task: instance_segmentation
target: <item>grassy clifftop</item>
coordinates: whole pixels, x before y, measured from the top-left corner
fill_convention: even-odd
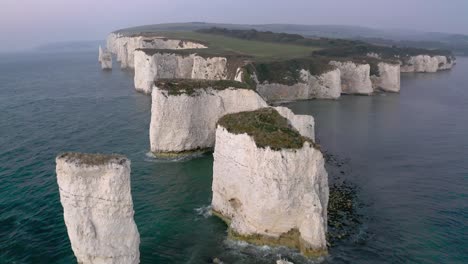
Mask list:
[[[226,115],[218,121],[219,125],[227,129],[230,133],[239,134],[245,133],[252,137],[258,147],[262,148],[269,147],[274,150],[289,149],[297,149],[302,148],[305,141],[313,143],[311,139],[302,136],[298,131],[291,127],[287,119],[282,116],[273,108],[264,108],[254,111],[250,111],[231,114]]]
[[[192,95],[198,90],[203,89],[207,89],[222,90],[231,88],[238,89],[250,89],[250,86],[244,83],[230,80],[211,80],[189,79],[161,79],[155,82],[155,86],[160,89],[168,91],[168,95],[178,95],[183,94]]]
[[[196,41],[208,45],[206,52],[217,54],[223,54],[225,53],[243,55],[249,57],[253,57],[257,60],[264,61],[278,60],[292,58],[298,58],[310,55],[313,51],[319,50],[319,47],[311,46],[305,46],[296,44],[278,43],[253,40],[240,39],[228,36],[189,31],[162,31],[150,33],[170,38]]]

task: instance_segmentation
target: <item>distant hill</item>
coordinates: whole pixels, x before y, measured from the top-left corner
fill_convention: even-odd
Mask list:
[[[458,55],[468,55],[468,35],[432,32],[425,32],[401,29],[377,29],[365,27],[336,25],[306,25],[284,24],[230,24],[216,23],[194,22],[186,23],[175,23],[147,25],[117,30],[120,32],[140,32],[163,31],[190,31],[214,27],[233,29],[255,29],[261,31],[283,32],[294,34],[299,34],[309,37],[315,37],[338,38],[358,40],[380,45],[395,45],[403,47],[412,47],[432,49],[446,49],[451,50]]]

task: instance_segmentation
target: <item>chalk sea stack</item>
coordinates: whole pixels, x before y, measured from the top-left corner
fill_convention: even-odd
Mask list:
[[[213,181],[212,188],[213,193],[212,204],[213,213],[223,219],[228,225],[231,238],[243,240],[254,244],[286,246],[299,249],[305,256],[319,256],[327,254],[326,238],[327,228],[328,176],[324,166],[324,159],[321,152],[311,139],[301,134],[292,126],[290,121],[273,108],[264,108],[254,111],[229,114],[219,120],[216,132],[216,144],[214,154]]]
[[[341,75],[341,79],[342,93],[347,94],[352,94],[369,95],[373,93],[372,83],[370,77],[370,65],[366,63],[361,63],[352,61],[348,61],[344,58],[343,61],[331,61],[330,64],[336,67],[340,70]]]
[[[225,80],[214,81],[202,80],[160,80],[155,83],[152,94],[152,104],[150,130],[150,141],[152,153],[159,157],[171,157],[189,154],[195,151],[203,151],[214,148],[216,124],[219,118],[229,113],[253,110],[267,106],[266,102],[253,90],[243,83]]]
[[[388,62],[378,61],[371,65],[371,78],[372,84],[374,91],[379,90],[387,92],[399,92],[401,84],[400,71],[400,64],[397,62]]]
[[[102,70],[111,70],[112,68],[112,55],[109,51],[105,50],[103,50],[100,57],[100,61]]]
[[[79,263],[88,264],[134,264],[139,263],[139,251],[140,237],[133,218],[134,214],[130,182],[130,161],[123,156],[117,155],[87,154],[79,153],[64,153],[56,157],[56,170],[61,202],[64,210],[64,218],[73,251]]]

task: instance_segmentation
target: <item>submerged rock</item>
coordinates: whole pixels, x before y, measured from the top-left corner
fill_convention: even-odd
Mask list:
[[[139,263],[139,251],[140,237],[133,218],[134,214],[130,182],[130,161],[125,157],[118,155],[111,155],[66,153],[56,157],[56,166],[57,180],[60,192],[60,198],[64,211],[64,218],[73,251],[79,263],[88,264],[128,264]]]
[[[328,178],[324,165],[323,155],[310,138],[304,136],[291,126],[291,122],[282,116],[272,108],[266,108],[255,111],[227,115],[220,119],[216,132],[216,144],[214,154],[213,181],[212,187],[213,193],[212,204],[213,212],[228,223],[230,237],[261,245],[281,245],[298,249],[306,256],[319,256],[327,253],[326,235],[327,229]]]
[[[373,93],[373,89],[372,84],[370,77],[370,64],[364,64],[351,61],[331,61],[330,64],[336,66],[340,71],[341,75],[341,79],[342,93],[347,94],[354,94],[369,95]]]
[[[228,113],[253,110],[267,106],[266,102],[255,92],[242,83],[233,81],[175,80],[160,80],[154,87],[152,95],[152,105],[150,131],[150,138],[151,150],[155,155],[160,157],[186,154],[195,151],[214,148],[216,124],[219,118]]]

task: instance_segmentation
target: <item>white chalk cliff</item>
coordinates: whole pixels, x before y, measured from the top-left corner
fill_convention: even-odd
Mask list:
[[[100,44],[98,52],[98,62],[102,62],[101,61],[103,50]]]
[[[454,64],[454,58],[447,58],[447,56],[441,56],[419,55],[416,56],[412,56],[402,62],[401,68],[401,72],[422,72],[420,73],[427,72],[436,72],[440,70],[447,70],[452,68]]]
[[[235,88],[229,88],[222,90],[216,90],[208,87],[205,89],[196,89],[193,94],[182,93],[178,95],[170,95],[168,91],[154,86],[152,94],[152,104],[150,130],[150,137],[151,151],[157,155],[167,153],[178,153],[201,149],[214,148],[216,124],[219,118],[229,113],[253,110],[267,106],[266,102],[254,91],[249,89]]]
[[[133,218],[134,214],[130,182],[130,161],[123,156],[113,155],[106,156],[100,155],[69,153],[60,155],[56,159],[56,170],[61,202],[64,210],[64,218],[73,251],[79,263],[88,264],[134,264],[139,263],[139,249],[140,237]]]
[[[206,45],[192,41],[166,38],[161,36],[127,36],[117,33],[111,33],[107,39],[107,47],[112,53],[116,55],[117,59],[121,64],[121,68],[134,68],[134,51],[138,49],[148,48],[151,49],[195,49],[206,48]]]
[[[451,69],[454,65],[455,63],[455,59],[454,57],[450,57],[450,58],[446,56],[434,56],[437,58],[438,62],[438,69],[439,71],[443,70],[447,70]]]
[[[257,91],[264,99],[271,102],[313,99],[339,99],[341,92],[341,85],[340,70],[337,69],[326,72],[317,76],[311,74],[308,70],[302,69],[300,72],[300,82],[292,85],[287,85],[276,83],[272,83],[266,82],[257,84]]]
[[[252,137],[246,134],[233,134],[219,124],[216,131],[216,144],[214,154],[213,180],[212,187],[213,194],[212,207],[214,213],[227,221],[229,225],[230,233],[234,237],[258,244],[283,245],[300,249],[304,255],[322,255],[327,253],[326,236],[327,230],[328,182],[328,176],[324,166],[324,159],[322,153],[308,142],[304,142],[303,147],[298,149],[289,149],[273,150],[269,147],[259,148]]]
[[[379,62],[377,66],[378,66],[378,76],[371,76],[372,84],[375,90],[379,89],[388,92],[400,92],[400,82],[401,84],[400,75],[400,65],[398,64],[383,62]]]
[[[155,80],[162,79],[195,79],[218,80],[223,80],[228,79],[228,58],[217,56],[201,56],[194,53],[189,55],[172,53],[163,53],[159,52],[153,53],[143,50],[137,50],[135,53],[135,74],[134,79],[135,89],[148,94],[151,93],[152,86]]]
[[[357,63],[350,61],[340,62],[342,61],[331,61],[330,64],[337,67],[340,71],[341,75],[341,79],[342,93],[347,94],[359,94],[368,95],[372,94],[373,90],[372,83],[370,77],[370,64],[365,64]]]

